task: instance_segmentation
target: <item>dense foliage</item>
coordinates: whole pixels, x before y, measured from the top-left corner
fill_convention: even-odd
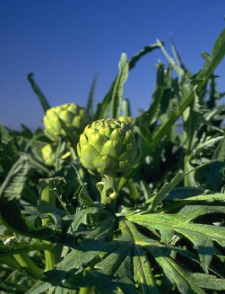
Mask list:
[[[211,55],[204,53],[205,65],[198,73],[192,74],[183,64],[173,44],[173,58],[167,53],[161,40],[144,48],[128,61],[125,53],[121,55],[118,74],[104,100],[95,107],[93,99],[95,86],[93,82],[86,108],[73,104],[51,107],[35,82],[32,74],[28,74],[28,80],[38,97],[45,112],[44,120],[45,128],[32,131],[22,124],[22,131],[15,131],[2,126],[0,132],[0,293],[25,293],[29,294],[50,293],[64,294],[107,293],[186,293],[216,293],[225,291],[225,147],[224,129],[225,107],[221,100],[225,94],[217,91],[217,76],[213,73],[225,55],[225,29],[216,40]],[[131,117],[129,100],[123,98],[123,86],[130,72],[142,57],[156,49],[161,49],[169,64],[157,63],[156,85],[148,108],[136,117]]]

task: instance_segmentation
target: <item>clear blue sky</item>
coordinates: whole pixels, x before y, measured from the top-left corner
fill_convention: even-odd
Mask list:
[[[191,0],[187,1],[177,0],[172,1],[130,0],[37,0],[0,0],[0,123],[11,128],[19,128],[21,122],[32,128],[40,126],[43,115],[43,111],[27,80],[27,74],[32,72],[36,81],[42,90],[52,106],[73,102],[85,106],[92,81],[97,73],[98,78],[95,96],[95,103],[101,101],[108,90],[118,70],[118,62],[122,52],[127,53],[129,59],[144,46],[155,43],[157,38],[165,41],[166,49],[170,52],[169,36],[172,35],[178,50],[186,66],[194,73],[204,64],[200,55],[201,51],[211,52],[213,44],[218,35],[224,27],[225,0]],[[165,61],[161,52],[157,50],[143,58],[131,72],[124,88],[124,97],[130,97],[133,115],[137,115],[137,108],[146,109],[149,105],[155,81],[155,66],[159,60]],[[219,89],[225,92],[225,62],[223,61],[216,72],[219,76]]]

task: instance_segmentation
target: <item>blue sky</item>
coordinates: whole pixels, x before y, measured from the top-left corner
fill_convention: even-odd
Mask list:
[[[169,38],[171,34],[178,50],[186,66],[194,73],[202,67],[203,63],[200,53],[204,51],[211,52],[214,42],[224,26],[225,0],[217,0],[161,1],[141,0],[137,1],[125,0],[68,0],[64,1],[60,0],[0,0],[0,36],[1,40],[0,51],[0,123],[11,128],[19,128],[21,123],[33,128],[42,125],[43,111],[27,80],[27,74],[32,72],[36,81],[42,90],[52,106],[73,102],[85,106],[92,81],[96,73],[98,77],[95,95],[95,104],[103,99],[118,71],[118,63],[122,52],[126,53],[129,59],[144,46],[152,44],[158,39],[165,41],[166,49],[170,52]],[[131,102],[133,115],[137,115],[138,109],[146,109],[149,105],[155,81],[155,66],[159,60],[166,62],[161,52],[157,50],[143,58],[131,72],[124,88],[124,97],[129,97]],[[215,72],[220,75],[218,82],[220,91],[225,91],[225,63],[224,60]]]

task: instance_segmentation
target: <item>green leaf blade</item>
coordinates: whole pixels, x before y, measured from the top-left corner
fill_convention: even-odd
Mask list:
[[[112,113],[111,117],[114,118],[118,118],[119,116],[121,107],[123,90],[124,83],[125,83],[128,77],[129,71],[129,65],[127,59],[127,57],[125,53],[122,53],[119,65],[119,73],[116,80],[114,88],[112,94]]]
[[[30,74],[28,74],[27,78],[30,83],[33,90],[38,97],[39,100],[41,104],[44,111],[45,113],[48,109],[52,108],[51,107],[44,95],[40,89],[37,85],[34,80],[33,75],[31,72]]]

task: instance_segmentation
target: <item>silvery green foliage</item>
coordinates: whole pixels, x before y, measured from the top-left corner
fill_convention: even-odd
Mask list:
[[[195,76],[185,69],[174,47],[174,58],[169,55],[160,41],[144,48],[129,61],[122,53],[118,74],[103,101],[94,110],[92,90],[87,108],[96,121],[84,130],[77,147],[75,136],[70,128],[72,114],[68,107],[59,107],[55,113],[30,75],[29,79],[45,111],[49,112],[49,130],[53,131],[52,142],[44,134],[43,129],[34,132],[23,126],[22,133],[0,127],[0,270],[1,274],[0,293],[55,294],[114,294],[118,293],[145,294],[188,294],[225,293],[225,196],[225,145],[224,132],[225,106],[219,103],[224,94],[216,90],[216,77],[213,73],[225,54],[225,29],[215,43],[211,55],[204,54],[206,61],[202,69]],[[135,118],[130,118],[129,103],[122,104],[123,86],[129,72],[140,58],[159,47],[170,65],[158,64],[155,89],[148,109]],[[55,153],[55,168],[47,166],[40,154],[44,145],[47,158]],[[83,164],[92,174],[80,165],[76,152],[77,148]],[[126,172],[138,164],[131,172]],[[142,139],[140,146],[139,133]],[[174,70],[178,77],[174,77]]]

